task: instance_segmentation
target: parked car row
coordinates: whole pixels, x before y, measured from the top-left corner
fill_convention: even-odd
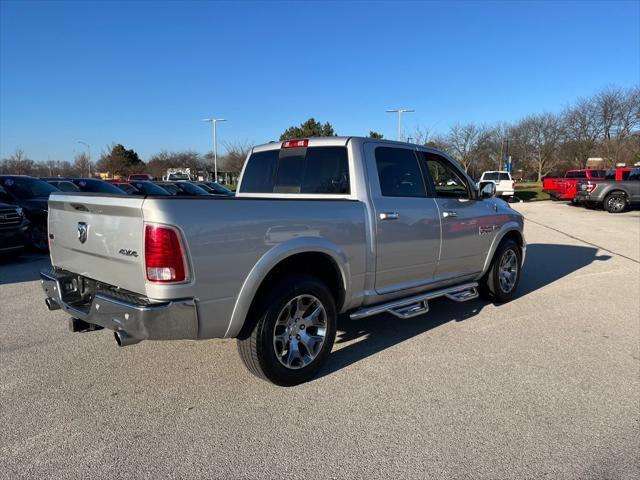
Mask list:
[[[608,170],[594,169],[568,170],[563,178],[548,178],[543,180],[543,190],[556,200],[569,200],[573,203],[582,205],[588,208],[603,208],[610,213],[620,213],[635,205],[640,204],[640,168],[628,167],[623,167]]]
[[[148,174],[134,174],[126,180],[114,180],[106,181],[94,178],[56,177],[35,178],[21,175],[0,175],[0,255],[9,253],[13,255],[28,246],[38,250],[47,251],[49,242],[47,228],[48,204],[49,195],[53,192],[81,193],[85,192],[116,195],[191,196],[234,196],[233,192],[221,185],[214,182],[191,182],[185,181],[163,182],[154,182]]]

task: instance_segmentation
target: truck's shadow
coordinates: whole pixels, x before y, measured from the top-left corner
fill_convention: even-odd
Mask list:
[[[406,340],[451,321],[463,321],[478,314],[488,303],[480,300],[458,303],[444,299],[430,302],[430,312],[421,317],[406,320],[402,320],[388,314],[384,314],[358,321],[351,321],[347,315],[341,317],[338,323],[337,344],[355,341],[333,352],[327,365],[320,373],[318,377],[330,374]],[[530,244],[527,250],[527,257],[517,295],[522,297],[596,261],[605,261],[611,259],[610,255],[597,255],[597,249],[592,247],[548,244]]]

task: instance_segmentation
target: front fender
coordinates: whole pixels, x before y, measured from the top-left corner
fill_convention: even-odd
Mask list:
[[[481,277],[487,272],[491,264],[491,261],[499,244],[509,232],[516,231],[522,237],[522,264],[524,264],[526,253],[526,242],[523,233],[523,225],[515,220],[510,220],[504,224],[495,236],[485,260],[482,272]]]
[[[224,337],[229,338],[235,337],[240,333],[252,302],[260,286],[265,278],[272,269],[285,259],[300,253],[322,253],[327,255],[334,261],[340,272],[344,289],[344,299],[350,298],[351,286],[351,277],[349,264],[347,256],[339,246],[322,237],[297,237],[276,245],[262,256],[254,266],[246,278],[237,297],[229,325]]]

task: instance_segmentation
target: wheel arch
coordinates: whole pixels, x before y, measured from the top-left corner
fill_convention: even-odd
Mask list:
[[[521,226],[514,222],[506,223],[495,237],[492,243],[486,258],[482,272],[481,277],[488,271],[491,265],[491,262],[496,251],[501,242],[506,239],[513,239],[520,247],[522,255],[522,264],[524,264],[526,253],[526,242],[523,235]]]
[[[339,313],[349,298],[351,288],[350,281],[350,270],[347,257],[339,247],[328,240],[316,237],[299,237],[278,245],[263,255],[251,271],[245,280],[236,301],[228,328],[225,334],[225,338],[232,338],[247,330],[245,326],[247,319],[258,300],[276,278],[287,274],[306,274],[324,280],[336,301],[336,307]]]
[[[604,199],[605,199],[611,195],[620,194],[624,196],[628,200],[629,196],[628,192],[622,189],[618,188],[615,188],[608,191],[604,194]]]

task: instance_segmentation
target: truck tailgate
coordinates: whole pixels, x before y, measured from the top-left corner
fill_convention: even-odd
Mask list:
[[[49,200],[49,225],[51,261],[54,266],[97,280],[101,282],[141,294],[145,294],[145,289],[142,205],[145,197],[115,196],[92,194],[61,194],[53,193]]]

